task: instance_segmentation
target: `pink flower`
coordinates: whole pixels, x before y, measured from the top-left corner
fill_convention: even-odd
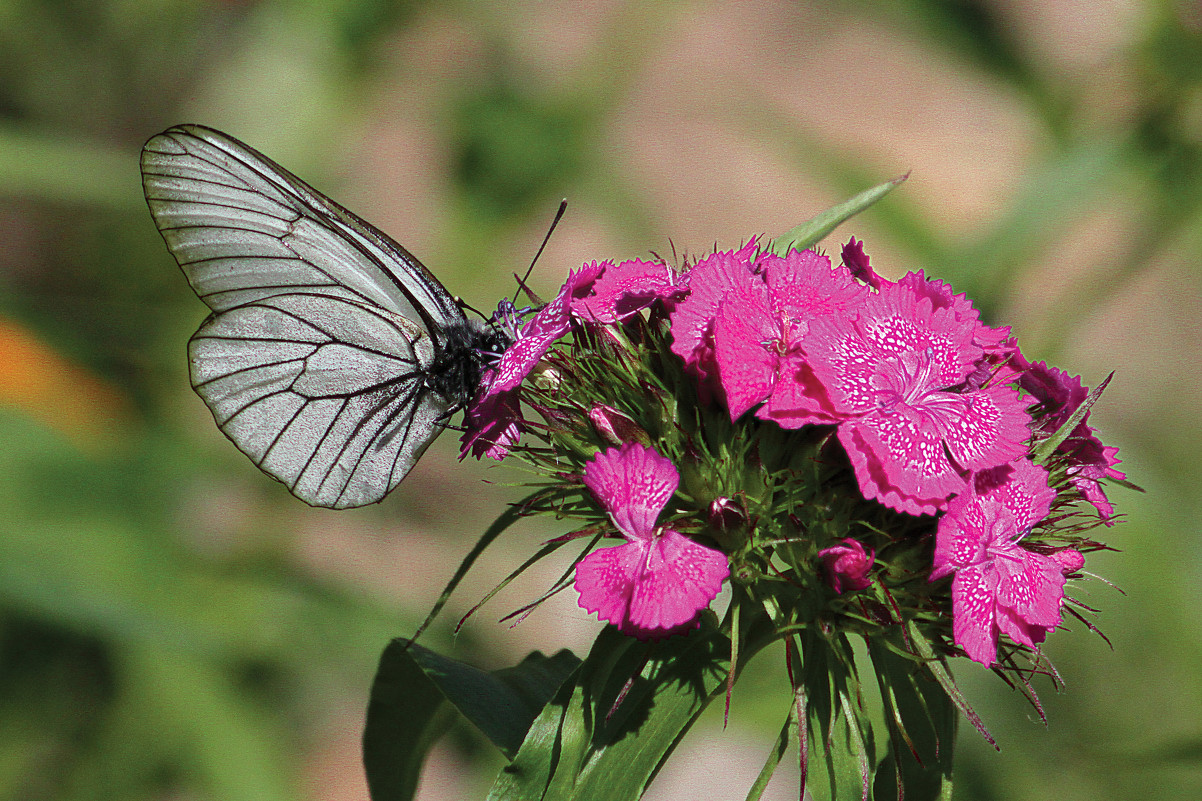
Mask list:
[[[760,277],[747,285],[731,289],[720,304],[714,321],[713,338],[718,374],[732,421],[767,399],[767,406],[758,416],[775,420],[785,427],[797,427],[796,412],[803,406],[809,413],[807,421],[812,421],[820,405],[811,398],[816,391],[806,366],[801,341],[813,320],[828,316],[846,316],[861,305],[868,291],[855,281],[846,268],[831,269],[829,258],[808,250],[791,252],[784,258],[766,254],[759,259]]]
[[[688,273],[689,295],[676,304],[671,317],[672,351],[684,360],[686,369],[704,382],[715,375],[717,371],[713,350],[714,319],[722,303],[730,292],[748,293],[753,291],[752,287],[763,282],[753,272],[753,261],[758,245],[754,238],[739,250],[717,252],[697,263]]]
[[[508,448],[518,441],[522,428],[518,387],[555,341],[571,330],[571,303],[588,293],[603,266],[593,263],[572,272],[556,297],[533,315],[526,323],[496,364],[482,376],[480,389],[476,398],[465,414],[465,432],[461,439],[460,459],[465,458],[469,452],[477,458],[486,455],[499,461],[508,454]]]
[[[1023,458],[978,477],[971,491],[953,499],[937,530],[932,582],[954,572],[952,587],[954,640],[971,659],[987,666],[995,662],[998,636],[1006,633],[1015,642],[1032,648],[1061,623],[1060,609],[1065,581],[1060,560],[1026,549],[1019,542],[1047,515],[1056,493],[1048,486],[1046,471]]]
[[[515,388],[501,392],[485,393],[478,402],[472,405],[465,414],[465,432],[461,440],[460,459],[464,459],[469,452],[478,459],[485,455],[500,462],[508,453],[508,448],[518,442],[523,428],[518,393]]]
[[[1108,526],[1113,525],[1113,509],[1103,489],[1103,479],[1124,479],[1126,474],[1114,468],[1119,462],[1116,447],[1104,446],[1087,423],[1089,414],[1084,417],[1056,450],[1070,457],[1070,466],[1067,471],[1071,482],[1084,498],[1096,508],[1103,522]],[[1040,403],[1042,410],[1037,419],[1037,431],[1044,435],[1051,435],[1061,427],[1087,398],[1090,390],[1082,384],[1081,379],[1041,362],[1026,366],[1019,381],[1020,387],[1029,393]]]
[[[970,390],[962,385],[984,353],[975,340],[981,326],[972,316],[960,316],[950,307],[939,308],[903,284],[887,284],[866,300],[858,316],[826,316],[813,320],[803,341],[811,371],[826,392],[827,414],[839,420],[838,436],[851,460],[864,496],[910,514],[930,514],[946,507],[947,498],[966,489],[965,472],[986,470],[1026,454],[1027,418],[1024,403],[1013,388],[995,385]],[[800,410],[801,422],[825,422],[828,418]]]
[[[844,538],[840,544],[819,551],[818,556],[825,568],[828,585],[837,593],[865,589],[871,585],[871,579],[867,576],[874,563],[875,552],[872,548],[866,552],[863,545],[853,538]]]
[[[596,279],[604,269],[603,265],[593,262],[570,274],[557,296],[540,309],[525,324],[513,343],[506,349],[493,371],[492,382],[487,388],[488,393],[496,393],[516,388],[544,355],[553,343],[569,331],[571,323],[571,308],[574,302],[587,295]]]
[[[656,526],[656,520],[678,487],[679,477],[674,465],[651,448],[629,442],[621,447],[599,452],[585,468],[583,482],[608,513],[613,524],[627,540],[625,544],[593,551],[577,564],[575,586],[580,595],[579,606],[616,626],[622,631],[643,640],[658,639],[695,628],[699,614],[718,593],[729,572],[726,555],[695,542],[675,531]]]
[[[592,294],[573,304],[572,312],[583,319],[604,323],[614,323],[632,315],[652,304],[657,299],[662,299],[670,305],[688,293],[687,277],[678,274],[670,267],[662,262],[649,262],[637,259],[622,262],[617,265],[607,262],[603,263],[604,271],[592,286]]]

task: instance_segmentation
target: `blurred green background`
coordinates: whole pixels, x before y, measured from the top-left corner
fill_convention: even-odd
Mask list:
[[[858,235],[883,275],[921,268],[969,293],[995,324],[1012,324],[1026,353],[1097,382],[1117,371],[1092,419],[1146,496],[1115,488],[1110,496],[1129,517],[1103,535],[1119,552],[1094,555],[1086,569],[1106,578],[1075,588],[1115,647],[1082,629],[1054,634],[1046,647],[1068,686],[1064,695],[1039,682],[1049,726],[986,669],[962,663],[956,674],[1003,749],[997,754],[968,726],[959,741],[956,799],[1202,798],[1202,552],[1194,529],[1202,493],[1199,357],[1202,352],[1202,7],[1196,2],[1049,0],[842,2],[421,2],[0,0],[0,799],[365,799],[357,745],[375,660],[390,637],[410,634],[461,557],[513,493],[506,468],[457,462],[455,437],[444,436],[394,495],[375,508],[338,513],[309,509],[255,469],[220,434],[186,380],[185,342],[205,314],[163,246],[142,200],[136,156],[146,138],[176,122],[202,122],[240,137],[395,236],[472,305],[490,309],[529,262],[561,196],[571,204],[532,281],[545,293],[582,261],[731,248],[755,233],[773,235],[863,188],[911,170],[907,184],[825,244]],[[452,643],[450,625],[555,528],[530,524],[507,536],[469,580],[428,643],[489,668],[513,662],[530,649],[584,651],[598,628],[567,598],[555,599],[514,630],[495,620],[540,592],[564,566],[550,564],[485,608]],[[787,710],[774,653],[735,690],[730,728],[707,716],[652,788],[651,799],[743,798]],[[499,763],[466,730],[436,748],[419,796],[426,800],[482,797]],[[796,798],[796,768],[773,779],[770,798]]]

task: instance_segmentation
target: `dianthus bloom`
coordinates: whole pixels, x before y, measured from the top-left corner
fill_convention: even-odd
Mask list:
[[[1075,560],[1056,558],[1024,548],[1020,541],[1048,514],[1055,492],[1049,488],[1046,471],[1024,458],[977,477],[970,491],[953,499],[937,530],[932,581],[952,573],[953,633],[955,641],[971,659],[987,666],[996,660],[999,633],[1008,635],[1014,642],[1030,647],[1042,642],[1048,632],[1060,625],[1065,571]]]
[[[482,376],[480,391],[465,415],[466,430],[461,440],[461,460],[470,452],[479,459],[484,454],[496,460],[504,458],[510,446],[517,443],[522,430],[518,393],[519,385],[555,342],[570,330],[572,304],[587,294],[604,268],[601,264],[591,263],[571,273],[556,297],[537,312],[526,323],[496,364]]]
[[[1086,500],[1094,506],[1105,525],[1113,525],[1113,508],[1103,489],[1102,479],[1125,479],[1125,474],[1114,467],[1121,462],[1117,457],[1118,448],[1103,445],[1087,422],[1089,415],[1088,411],[1069,435],[1056,449],[1069,459],[1068,474],[1070,481]],[[1054,434],[1076,411],[1089,395],[1089,389],[1083,385],[1079,376],[1071,376],[1067,373],[1041,362],[1027,366],[1020,378],[1019,385],[1034,397],[1043,409],[1038,432],[1046,437]]]
[[[583,482],[607,512],[612,523],[628,541],[624,544],[591,552],[577,564],[575,582],[581,607],[640,639],[658,639],[696,627],[699,614],[718,593],[729,572],[726,555],[698,543],[673,530],[656,526],[657,518],[677,489],[680,477],[671,462],[651,448],[629,442],[621,447],[600,452],[585,467]]]
[[[798,427],[792,414],[801,406],[812,413],[818,407],[809,399],[805,353],[801,343],[813,322],[823,317],[848,315],[863,303],[868,291],[855,281],[846,268],[831,269],[829,258],[808,250],[790,252],[784,259],[767,253],[757,261],[758,273],[747,282],[728,291],[714,316],[713,341],[720,382],[732,420],[767,400],[758,416],[776,420],[784,427]]]
[[[976,342],[982,327],[974,317],[958,314],[953,306],[938,307],[906,284],[887,284],[868,298],[855,316],[824,316],[813,320],[803,341],[809,365],[824,393],[815,399],[830,405],[826,413],[840,420],[838,436],[848,454],[865,497],[910,514],[931,514],[945,508],[948,499],[966,489],[965,471],[986,470],[1026,454],[1028,416],[1023,402],[1014,388],[996,384],[974,388],[963,385],[985,352]],[[815,416],[812,422],[824,422],[824,416]]]

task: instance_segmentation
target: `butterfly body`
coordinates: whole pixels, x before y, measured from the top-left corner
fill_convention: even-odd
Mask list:
[[[255,150],[218,131],[191,125],[172,128],[146,142],[142,157],[143,188],[155,222],[196,293],[213,311],[188,344],[192,383],[224,433],[263,470],[309,504],[343,509],[378,501],[401,480],[442,429],[447,418],[470,401],[490,354],[504,349],[508,338],[484,321],[468,319],[458,303],[412,254],[374,227],[321,194]]]

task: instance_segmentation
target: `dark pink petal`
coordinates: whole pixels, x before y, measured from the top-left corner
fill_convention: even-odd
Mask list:
[[[594,284],[592,294],[572,306],[572,312],[580,317],[604,323],[612,323],[625,318],[648,306],[657,299],[679,299],[688,292],[688,281],[663,262],[649,262],[637,259],[622,262],[617,265],[607,263],[604,271]]]
[[[855,278],[861,282],[873,288],[879,288],[884,281],[872,268],[868,257],[863,250],[863,243],[853,237],[842,247],[841,256],[844,264]]]
[[[957,570],[985,562],[987,558],[986,548],[994,538],[994,521],[986,517],[985,510],[974,493],[968,492],[953,499],[948,505],[947,512],[939,521],[933,558],[933,568],[929,579],[934,581]]]
[[[583,476],[584,483],[609,514],[615,526],[628,538],[647,539],[652,537],[658,516],[674,493],[679,483],[679,476],[671,461],[660,455],[652,448],[636,443],[626,443],[620,449],[615,448],[600,452],[586,465]]]
[[[1071,466],[1069,470],[1070,480],[1085,499],[1095,507],[1106,525],[1113,525],[1113,508],[1104,492],[1102,478],[1123,479],[1125,475],[1114,467],[1121,462],[1117,457],[1117,448],[1103,445],[1088,425],[1088,413],[1056,450],[1068,456]],[[1081,379],[1040,362],[1028,366],[1020,379],[1020,386],[1034,397],[1043,408],[1037,418],[1037,429],[1041,434],[1050,435],[1059,429],[1088,397],[1089,389],[1082,384]]]
[[[478,402],[472,405],[465,414],[465,432],[461,438],[460,460],[470,453],[478,459],[485,456],[499,461],[507,455],[510,447],[518,442],[523,428],[518,395],[516,390],[493,394],[485,393]]]

